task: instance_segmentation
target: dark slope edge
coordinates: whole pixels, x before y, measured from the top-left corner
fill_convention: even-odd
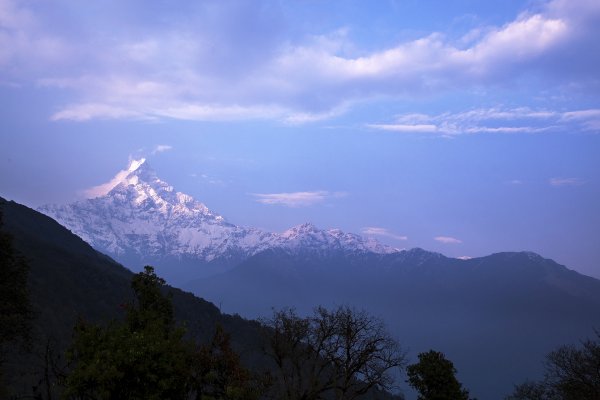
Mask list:
[[[302,257],[292,256],[283,251],[268,251],[255,256],[225,274],[192,282],[186,288],[222,305],[224,311],[235,310],[247,318],[266,314],[272,306],[294,306],[304,313],[315,305],[349,304],[364,308],[384,318],[390,329],[411,352],[413,360],[418,352],[434,348],[445,352],[457,364],[460,378],[479,399],[499,399],[512,391],[513,384],[538,377],[545,354],[560,345],[574,343],[593,335],[593,328],[600,329],[600,281],[580,274],[541,256],[528,252],[508,252],[467,260],[454,259],[419,249],[414,249],[397,254],[353,256],[331,253],[326,255],[306,254]]]
[[[33,348],[31,354],[20,351],[8,355],[5,366],[12,389],[18,393],[31,394],[31,387],[38,382],[44,367],[44,345],[50,340],[55,353],[60,353],[70,341],[74,324],[78,316],[90,321],[106,321],[123,316],[121,305],[131,297],[130,283],[132,272],[100,253],[52,219],[24,206],[0,198],[0,207],[4,216],[4,225],[2,229],[13,236],[13,244],[17,251],[24,255],[30,267],[29,285],[35,316],[33,323]],[[221,314],[213,304],[175,288],[170,288],[177,319],[185,323],[191,335],[204,341],[212,336],[216,323],[221,323],[232,336],[232,344],[249,366],[264,363],[259,352],[261,336],[257,322],[245,320],[237,316]]]

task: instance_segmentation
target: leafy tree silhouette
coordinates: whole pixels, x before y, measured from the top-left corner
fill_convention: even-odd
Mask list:
[[[66,379],[66,396],[81,399],[109,398],[120,399],[149,399],[186,398],[191,386],[191,374],[193,343],[183,339],[185,330],[175,325],[172,305],[170,299],[162,295],[161,289],[166,281],[156,276],[152,267],[146,266],[145,271],[134,276],[131,284],[134,294],[134,301],[126,306],[126,317],[124,322],[113,321],[105,327],[87,323],[81,320],[76,323],[73,343],[68,353],[69,359],[76,365]]]
[[[238,356],[231,348],[228,334],[218,325],[211,343],[199,347],[191,340],[185,338],[186,330],[175,323],[171,298],[163,294],[164,280],[158,277],[151,266],[146,266],[144,271],[134,276],[131,283],[134,295],[134,301],[122,305],[126,313],[124,321],[113,321],[106,326],[87,323],[81,320],[76,324],[73,342],[67,354],[74,367],[65,379],[65,397],[77,399],[144,399],[251,400],[259,397],[263,388],[241,364]]]
[[[419,362],[411,365],[407,366],[408,383],[419,392],[418,400],[469,400],[469,394],[467,390],[462,388],[461,383],[455,378],[456,370],[453,364],[450,360],[446,359],[443,353],[432,350],[418,354]]]

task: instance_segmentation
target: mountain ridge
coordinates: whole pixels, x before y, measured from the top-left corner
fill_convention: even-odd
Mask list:
[[[281,233],[275,233],[233,224],[189,195],[175,191],[173,187],[160,179],[145,159],[131,161],[128,169],[120,173],[108,184],[97,187],[95,197],[63,205],[46,205],[39,207],[39,211],[55,219],[100,251],[133,268],[140,268],[145,264],[162,265],[162,273],[168,273],[169,266],[179,267],[183,264],[189,265],[187,273],[202,275],[201,265],[210,264],[205,270],[209,276],[214,270],[223,270],[267,249],[279,248],[292,253],[309,249],[317,253],[332,249],[349,253],[394,253],[400,250],[381,244],[373,239],[335,229],[322,230],[310,223],[299,224]]]

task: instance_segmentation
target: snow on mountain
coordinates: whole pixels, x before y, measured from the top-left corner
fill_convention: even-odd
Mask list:
[[[371,252],[384,254],[397,252],[399,250],[380,244],[375,240],[335,229],[321,230],[308,223],[293,227],[280,234],[235,225],[228,222],[221,216],[209,210],[205,205],[186,194],[174,191],[173,187],[158,178],[145,159],[131,161],[129,168],[118,173],[109,183],[94,188],[89,193],[97,196],[65,205],[43,205],[39,210],[55,219],[96,248],[123,262],[134,256],[148,260],[170,257],[192,259],[202,262],[210,262],[217,259],[235,258],[241,260],[267,249],[279,248],[292,253],[300,251],[339,251],[349,253],[360,253]]]

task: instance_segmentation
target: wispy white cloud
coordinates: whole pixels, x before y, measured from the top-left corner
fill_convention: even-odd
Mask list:
[[[398,235],[392,232],[385,228],[379,227],[365,227],[361,230],[364,235],[375,236],[381,236],[403,241],[408,240],[408,237],[404,235]]]
[[[152,150],[151,154],[153,155],[164,152],[169,151],[173,149],[173,147],[174,146],[161,144],[162,145],[156,145],[154,149]]]
[[[588,109],[586,110],[582,110],[576,111],[566,112],[562,114],[562,118],[566,120],[583,120],[596,119],[600,119],[600,109]]]
[[[441,243],[446,244],[459,244],[463,242],[459,239],[453,237],[447,236],[437,236],[433,239]]]
[[[473,258],[474,257],[468,256],[460,256],[455,258],[458,258],[456,259],[465,260],[469,260]]]
[[[578,178],[572,178],[574,177],[568,178],[557,177],[549,179],[549,183],[550,185],[555,187],[572,186],[579,186],[585,184],[585,180]]]
[[[435,125],[431,124],[368,124],[367,127],[375,129],[390,131],[412,133],[434,133],[439,132],[439,128]]]
[[[75,104],[67,106],[51,116],[51,120],[56,121],[64,120],[79,121],[86,121],[94,119],[128,119],[149,120],[153,118],[138,110],[134,110],[129,107],[123,107],[100,103],[85,103],[81,104]]]
[[[90,103],[69,105],[51,116],[51,120],[56,121],[62,120],[87,121],[94,119],[132,119],[154,121],[166,118],[193,121],[225,121],[248,120],[279,120],[287,124],[294,125],[325,120],[342,114],[346,108],[338,108],[324,112],[300,112],[290,108],[286,109],[279,106],[254,106],[226,105],[191,103],[164,103],[156,105],[144,105],[142,101],[134,104],[115,106],[103,104]]]
[[[179,103],[175,98],[171,104],[168,100],[158,103],[150,99],[146,100],[138,100],[126,99],[118,105],[112,105],[100,103],[86,103],[69,105],[52,115],[51,119],[55,121],[63,120],[84,121],[95,119],[132,119],[154,121],[165,118],[185,120],[208,121],[223,121],[257,119],[283,119],[292,112],[285,110],[278,107],[254,106],[247,107],[235,105],[224,105],[189,103]]]
[[[566,112],[562,114],[562,119],[565,121],[574,121],[582,125],[583,130],[588,131],[600,132],[600,109],[587,109],[585,110],[580,110],[576,111]]]
[[[346,101],[330,109],[323,112],[290,111],[285,113],[284,122],[288,124],[295,125],[307,123],[320,121],[330,119],[339,116],[343,114],[351,108],[351,101]]]
[[[466,129],[463,133],[503,133],[507,134],[526,133],[537,133],[546,131],[552,128],[550,127],[543,127],[521,126],[515,126],[517,127],[509,126],[502,126],[498,127],[475,127]]]
[[[592,109],[569,111],[554,111],[546,109],[534,109],[527,107],[512,108],[500,107],[491,108],[480,108],[454,113],[449,112],[433,115],[408,113],[396,116],[393,124],[367,124],[368,128],[405,133],[424,133],[448,136],[464,134],[494,133],[501,134],[538,133],[563,130],[567,130],[576,132],[593,130],[596,125],[600,133],[600,109]]]
[[[166,104],[147,110],[146,114],[156,117],[162,117],[186,120],[213,121],[241,120],[256,119],[278,119],[285,115],[287,111],[277,106],[241,106],[236,104],[226,105],[222,105],[195,103],[185,103],[183,104]]]
[[[93,119],[162,119],[211,120],[268,119],[298,124],[333,118],[364,102],[426,94],[449,90],[466,91],[492,84],[496,86],[509,85],[533,73],[556,84],[573,82],[574,78],[557,70],[573,68],[564,61],[566,52],[591,71],[598,70],[593,40],[599,10],[591,0],[553,0],[533,11],[527,10],[502,26],[478,26],[461,40],[454,40],[443,33],[434,32],[412,40],[401,41],[382,49],[360,48],[346,32],[353,28],[333,30],[330,34],[308,31],[291,41],[284,26],[281,6],[263,7],[243,2],[204,2],[196,7],[182,6],[180,10],[170,10],[166,22],[149,27],[148,18],[137,17],[157,9],[131,11],[104,15],[81,22],[62,17],[63,29],[54,30],[56,15],[87,15],[77,9],[84,3],[62,2],[63,12],[46,13],[34,4],[2,0],[0,10],[0,69],[10,81],[35,81],[76,96],[52,116],[53,120],[87,121]],[[374,125],[378,129],[453,134],[452,127],[429,123],[399,123]],[[478,132],[521,132],[534,130],[536,126],[480,126]],[[598,119],[587,118],[582,127],[598,130]],[[99,34],[108,25],[132,27],[126,30],[113,29],[110,34]],[[575,83],[582,85],[590,77],[586,75]]]
[[[139,159],[132,159],[130,160],[128,168],[120,171],[110,180],[107,182],[84,190],[82,193],[85,198],[94,198],[105,195],[109,192],[120,183],[124,181],[125,179],[131,172],[136,170],[139,166],[145,162],[144,158]]]
[[[325,201],[332,198],[339,198],[348,195],[344,192],[314,191],[309,191],[305,192],[276,193],[264,194],[252,194],[256,199],[257,202],[269,205],[281,205],[294,208],[311,206]]]

